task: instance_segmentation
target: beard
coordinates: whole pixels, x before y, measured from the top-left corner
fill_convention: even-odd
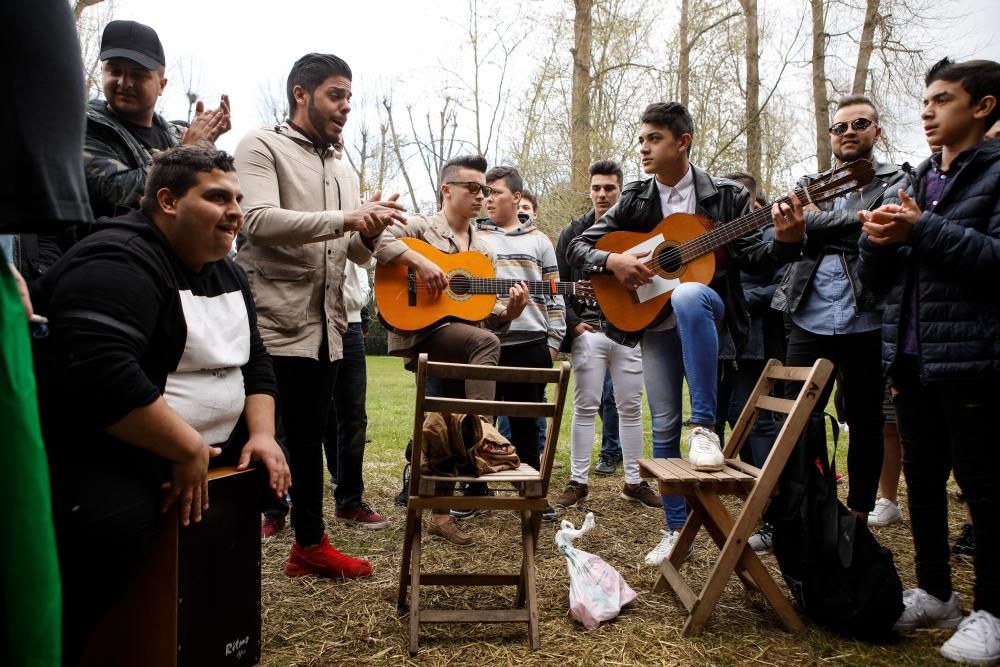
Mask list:
[[[341,135],[339,131],[327,131],[328,119],[319,112],[315,107],[313,99],[310,99],[307,109],[308,117],[311,125],[317,133],[317,139],[324,144],[340,145],[341,140]]]
[[[841,163],[846,163],[861,159],[872,160],[873,149],[873,145],[866,146],[859,144],[854,147],[844,150],[834,151],[834,157]]]

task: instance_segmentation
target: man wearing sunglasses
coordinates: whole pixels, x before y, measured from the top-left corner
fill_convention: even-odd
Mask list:
[[[895,193],[906,177],[902,167],[877,161],[873,154],[874,145],[881,135],[878,112],[873,103],[865,96],[853,95],[840,99],[829,131],[834,158],[838,166],[861,158],[874,162],[875,179],[861,190],[822,205],[822,209],[811,204],[803,208],[807,238],[801,258],[790,265],[774,296],[772,307],[787,313],[791,326],[785,363],[794,366],[810,366],[820,357],[832,360],[837,366],[838,382],[844,394],[849,432],[848,474],[850,483],[847,506],[862,519],[872,512],[885,515],[883,524],[900,520],[899,507],[885,498],[875,502],[883,455],[882,416],[883,385],[880,361],[880,327],[884,296],[869,289],[858,279],[858,240],[861,229],[859,211],[879,208],[886,193]],[[818,403],[809,429],[810,437],[825,438],[821,412],[828,401],[829,389]],[[808,175],[799,180],[798,187],[807,186],[817,175]]]

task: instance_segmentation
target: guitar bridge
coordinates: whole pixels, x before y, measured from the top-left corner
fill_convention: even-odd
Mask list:
[[[408,267],[407,276],[407,293],[408,305],[411,307],[416,307],[417,303],[417,288],[416,273],[414,269]]]

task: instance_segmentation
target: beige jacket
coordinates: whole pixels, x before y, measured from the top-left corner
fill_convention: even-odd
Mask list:
[[[449,254],[461,252],[444,212],[439,211],[431,216],[418,216],[409,218],[406,225],[396,224],[385,231],[397,238],[405,237],[421,239],[442,252]],[[414,333],[402,334],[388,331],[388,350],[390,354],[407,357],[412,356],[408,351],[427,337],[430,333],[449,323],[445,322]],[[402,242],[381,242],[373,254],[379,263],[388,263],[407,249]],[[490,245],[476,228],[474,224],[470,224],[470,235],[469,250],[482,253],[490,258],[491,263],[495,264],[496,260],[495,254]],[[509,323],[500,324],[499,317],[505,310],[505,306],[499,298],[491,315],[482,322],[483,326],[495,332],[509,327]]]
[[[255,299],[259,329],[270,354],[318,359],[324,353],[331,362],[343,357],[342,334],[347,328],[347,316],[342,292],[346,258],[362,265],[370,260],[371,252],[357,233],[344,234],[344,211],[353,211],[361,205],[357,177],[345,160],[336,160],[331,149],[319,150],[304,136],[286,124],[251,131],[237,144],[235,163],[244,196],[242,206],[246,219],[244,230],[246,241],[235,259],[247,275]],[[324,328],[328,341],[327,351],[321,350]],[[386,234],[385,242],[395,242]]]

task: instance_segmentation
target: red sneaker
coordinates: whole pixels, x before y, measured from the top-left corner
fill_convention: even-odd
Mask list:
[[[388,520],[382,515],[377,512],[366,501],[356,506],[348,508],[335,508],[335,518],[339,521],[352,525],[357,525],[369,529],[379,529],[388,525]]]
[[[264,515],[261,525],[261,540],[264,541],[273,537],[285,527],[285,516],[274,516]]]
[[[302,547],[297,541],[293,546],[284,570],[286,575],[292,577],[304,576],[312,574],[332,578],[345,578],[352,579],[369,577],[372,573],[372,566],[368,561],[355,558],[342,554],[332,547],[325,533],[319,544],[309,547]]]

